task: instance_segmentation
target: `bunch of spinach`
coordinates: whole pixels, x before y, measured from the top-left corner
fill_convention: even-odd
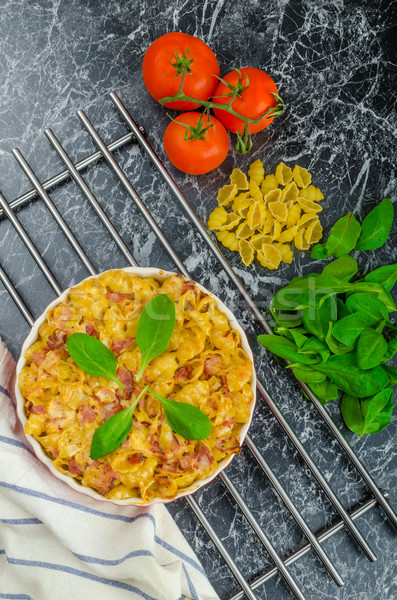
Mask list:
[[[271,311],[275,322],[274,334],[257,336],[260,343],[293,372],[296,378],[306,384],[323,404],[341,397],[340,408],[343,419],[350,430],[360,435],[379,432],[391,421],[393,406],[393,386],[397,384],[397,368],[387,364],[397,353],[396,327],[388,318],[397,308],[390,293],[397,280],[397,264],[383,266],[363,276],[358,276],[358,263],[349,251],[378,249],[388,240],[394,216],[393,205],[386,197],[367,216],[361,225],[351,212],[334,223],[326,243],[315,245],[311,253],[312,258],[337,257],[320,272],[294,278],[288,285],[277,292],[273,300]]]
[[[211,421],[203,412],[193,405],[182,403],[163,397],[152,390],[146,385],[132,404],[127,408],[110,417],[105,423],[95,430],[91,444],[90,455],[93,460],[100,458],[118,448],[128,436],[132,426],[134,411],[140,399],[144,394],[149,393],[162,404],[167,422],[174,431],[187,439],[196,440],[206,439],[211,431]],[[136,342],[141,354],[140,368],[134,380],[139,380],[150,361],[165,352],[174,330],[176,321],[175,305],[169,296],[163,294],[155,297],[146,305],[141,314],[137,325]],[[113,380],[123,387],[116,375],[117,361],[113,353],[99,340],[83,333],[75,333],[70,336],[66,343],[68,352],[73,360],[82,370],[91,375],[103,377]]]

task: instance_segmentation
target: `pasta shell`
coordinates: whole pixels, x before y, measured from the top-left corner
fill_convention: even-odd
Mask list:
[[[261,185],[261,191],[264,197],[265,197],[267,193],[273,190],[278,189],[278,183],[275,175],[273,174],[268,174],[264,179]]]
[[[233,251],[237,251],[239,248],[239,241],[234,233],[230,231],[218,231],[216,234],[218,239],[224,246]]]
[[[251,197],[258,201],[262,201],[263,200],[263,196],[261,191],[259,187],[256,182],[252,181],[250,181],[249,186],[249,192]]]
[[[247,222],[248,221],[245,221],[239,225],[236,231],[236,237],[240,239],[246,239],[250,237],[254,234],[254,232],[249,226]]]
[[[251,245],[248,241],[244,239],[240,239],[239,242],[239,252],[242,259],[244,265],[247,266],[251,264],[253,260],[255,255],[255,251]]]
[[[247,190],[248,188],[248,181],[246,176],[240,169],[236,168],[234,168],[230,177],[231,184],[236,185],[238,190]]]
[[[320,212],[323,210],[320,204],[311,200],[299,197],[298,199],[298,203],[299,205],[305,213],[315,213]]]
[[[272,231],[270,238],[271,236],[272,240],[278,240],[280,236],[282,228],[282,226],[280,222],[276,220],[274,220],[273,225],[273,233]]]
[[[299,229],[295,237],[294,242],[296,248],[300,250],[307,250],[310,246],[308,242],[304,239],[304,229]]]
[[[282,162],[280,162],[276,168],[275,174],[277,182],[281,185],[285,185],[291,181],[292,179],[292,172],[291,168],[286,165]]]
[[[249,227],[253,230],[257,229],[261,226],[262,218],[260,207],[258,202],[254,202],[250,207],[247,214],[246,220]]]
[[[283,231],[282,232],[279,237],[279,241],[283,243],[288,242],[292,242],[298,230],[297,226],[293,226],[289,228],[288,228]]]
[[[298,196],[298,189],[295,183],[296,182],[289,182],[291,183],[287,184],[281,192],[280,200],[284,202],[292,201],[294,202],[297,200]]]
[[[270,202],[268,203],[268,207],[272,215],[281,223],[285,222],[287,220],[288,214],[287,208],[285,204],[284,203],[280,201],[275,201],[277,202]]]
[[[304,168],[297,165],[296,164],[293,170],[293,178],[297,185],[301,188],[306,188],[311,182],[311,174]]]
[[[222,187],[219,191],[217,197],[218,202],[219,206],[226,206],[230,204],[233,200],[237,194],[238,190],[237,186],[233,184],[229,184]]]
[[[270,244],[263,244],[262,248],[257,254],[258,259],[261,265],[271,270],[277,269],[282,259],[280,250],[275,247],[274,245]]]
[[[257,159],[252,163],[251,164],[248,170],[248,177],[249,175],[251,181],[255,182],[259,187],[264,179],[265,171],[263,164],[261,160]]]
[[[221,226],[218,227],[218,230],[222,231],[223,230],[230,230],[234,228],[241,221],[241,217],[240,216],[235,214],[236,213],[228,213],[227,217],[227,221]]]
[[[250,242],[253,248],[258,251],[261,250],[263,244],[271,244],[272,242],[271,238],[263,233],[260,233],[255,235],[251,238]]]
[[[222,207],[216,207],[212,212],[209,217],[208,222],[208,226],[210,230],[218,229],[221,226],[227,221],[228,215],[227,211]]]
[[[287,228],[289,228],[295,225],[300,218],[301,214],[301,209],[298,204],[294,204],[291,208],[288,215],[287,222]]]
[[[304,229],[311,223],[316,220],[318,220],[318,216],[314,213],[304,213],[301,218],[297,221],[296,225],[299,229],[303,228]]]
[[[270,202],[274,202],[280,200],[281,195],[281,191],[278,187],[277,189],[274,189],[267,193],[264,199],[267,204]]]
[[[313,244],[318,242],[322,238],[323,230],[322,225],[318,219],[314,221],[305,229],[304,238],[309,244]]]
[[[280,251],[281,255],[281,259],[283,263],[291,264],[293,259],[293,253],[290,247],[286,244],[280,243],[278,242],[274,242],[273,246]]]
[[[324,198],[324,196],[320,189],[312,185],[309,185],[308,187],[303,190],[300,191],[300,197],[310,200],[314,201],[319,202]]]

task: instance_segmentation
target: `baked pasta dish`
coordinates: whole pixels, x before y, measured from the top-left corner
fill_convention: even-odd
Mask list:
[[[26,363],[19,374],[19,389],[23,397],[27,420],[24,431],[39,442],[58,470],[109,499],[121,500],[130,498],[146,504],[154,499],[170,500],[189,486],[212,475],[217,470],[220,461],[240,451],[239,434],[243,425],[250,421],[254,398],[252,380],[254,376],[252,360],[243,348],[239,330],[231,325],[225,313],[218,308],[216,299],[179,274],[166,274],[163,278],[141,277],[126,270],[113,270],[86,280],[70,290],[66,297],[47,311],[45,319],[38,329],[38,338],[25,352]],[[112,416],[131,405],[146,385],[162,396],[198,407],[211,420],[211,434],[202,441],[189,440],[174,432],[166,421],[162,405],[149,393],[143,395],[135,409],[131,431],[120,447],[95,461],[89,456],[94,431]],[[143,307],[158,294],[167,294],[175,304],[176,325],[166,351],[148,364],[138,384],[136,380],[141,358],[136,341],[137,324]],[[66,342],[70,335],[78,332],[85,333],[98,339],[108,347],[117,359],[117,376],[124,387],[109,379],[89,375],[78,367],[67,351]]]

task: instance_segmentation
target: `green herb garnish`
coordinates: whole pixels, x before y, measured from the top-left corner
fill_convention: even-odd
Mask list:
[[[297,379],[305,383],[323,404],[341,397],[340,410],[347,427],[360,435],[381,431],[390,421],[393,407],[393,392],[391,388],[397,384],[397,368],[386,363],[397,354],[397,326],[390,321],[389,313],[397,311],[397,307],[390,293],[397,280],[397,264],[383,266],[358,279],[358,261],[347,253],[351,251],[377,249],[387,241],[393,221],[393,204],[386,198],[368,214],[361,225],[351,212],[338,220],[332,228],[328,241],[313,247],[311,258],[322,259],[332,256],[338,257],[325,266],[322,272],[293,278],[289,284],[276,293],[270,310],[276,323],[275,334],[258,336],[259,342],[279,360],[285,360]]]
[[[100,458],[116,449],[123,443],[131,429],[133,420],[133,414],[139,400],[145,393],[149,393],[153,396],[162,404],[167,422],[175,432],[187,439],[194,440],[202,440],[209,436],[211,429],[211,421],[201,410],[192,405],[172,400],[161,396],[152,390],[147,384],[137,398],[130,406],[109,418],[105,423],[95,430],[91,446],[90,455],[93,460]],[[151,300],[142,311],[137,328],[136,341],[141,354],[141,362],[139,371],[136,377],[137,381],[143,376],[144,370],[151,360],[165,352],[174,331],[176,320],[175,306],[171,298],[166,295],[158,295]],[[76,333],[69,337],[66,344],[70,356],[82,370],[90,375],[104,377],[114,381],[123,388],[124,386],[116,376],[117,360],[113,353],[99,340],[83,333]]]

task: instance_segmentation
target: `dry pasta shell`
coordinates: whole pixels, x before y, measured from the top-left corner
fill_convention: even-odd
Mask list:
[[[301,214],[301,209],[299,205],[298,204],[294,204],[291,208],[288,215],[287,222],[287,228],[289,228],[295,225],[300,218]]]
[[[296,226],[300,229],[306,229],[310,223],[311,223],[316,220],[318,220],[318,216],[314,213],[304,213],[301,218],[297,221]]]
[[[256,230],[256,229],[260,228],[262,221],[262,216],[260,207],[259,202],[254,202],[249,209],[247,215],[246,219],[247,223],[252,230]]]
[[[255,253],[254,249],[248,241],[244,239],[240,239],[239,242],[239,252],[242,259],[243,264],[246,266],[250,265],[254,259]]]
[[[276,169],[275,174],[277,182],[281,185],[285,185],[291,181],[292,179],[292,172],[291,168],[286,165],[282,162],[281,162],[277,165]]]
[[[271,236],[272,240],[278,240],[280,236],[282,228],[282,224],[279,221],[275,220],[274,219],[273,226],[273,231],[271,232]]]
[[[273,174],[268,174],[264,179],[261,185],[261,191],[264,197],[265,197],[267,193],[273,190],[278,189],[278,183],[275,175]]]
[[[251,182],[255,182],[259,187],[264,179],[265,171],[263,164],[261,160],[257,159],[252,163],[251,164],[248,170],[248,175],[250,178]]]
[[[270,232],[273,228],[274,219],[271,214],[272,213],[268,212],[264,223],[262,224],[261,233],[265,234],[270,233]]]
[[[282,232],[279,237],[279,241],[283,243],[288,242],[292,242],[298,230],[297,226],[293,226],[289,228],[288,228],[283,231]]]
[[[319,202],[324,198],[324,196],[320,189],[312,185],[309,185],[308,187],[303,190],[300,191],[300,197],[310,200],[314,201]]]
[[[276,242],[272,245],[280,251],[281,255],[282,262],[286,263],[287,264],[291,264],[293,259],[293,253],[290,247],[286,244]]]
[[[248,188],[248,181],[246,176],[240,169],[236,168],[234,168],[232,172],[230,177],[230,181],[232,185],[236,185],[238,190],[247,190]]]
[[[288,214],[287,208],[285,204],[284,203],[280,201],[275,201],[277,202],[270,202],[268,203],[268,207],[271,213],[274,217],[276,219],[281,223],[283,223],[287,220]]]
[[[237,194],[238,190],[237,186],[233,184],[229,184],[222,187],[219,191],[217,196],[218,204],[221,206],[228,206],[233,200]]]
[[[318,242],[322,238],[323,230],[322,225],[318,219],[314,221],[305,229],[304,238],[309,244],[313,244]]]
[[[217,238],[224,246],[233,251],[238,251],[239,247],[239,241],[234,233],[230,231],[218,231],[216,232]]]
[[[208,226],[210,230],[218,229],[221,226],[226,223],[228,216],[227,211],[222,207],[216,207],[209,216],[208,222]]]
[[[249,226],[247,222],[248,221],[245,221],[239,225],[236,231],[236,237],[240,239],[246,239],[251,237],[255,233],[254,232]]]
[[[263,201],[262,202],[258,202],[259,209],[261,216],[261,220],[260,229],[262,229],[266,221],[268,215],[268,211]]]
[[[238,214],[242,217],[245,218],[249,209],[253,202],[253,198],[248,198],[248,192],[240,194],[236,197],[233,203],[232,208],[233,212]]]
[[[249,192],[251,197],[258,201],[262,201],[263,200],[263,196],[261,191],[259,187],[256,182],[252,181],[250,181],[249,186]]]
[[[299,205],[305,213],[315,213],[320,212],[323,210],[320,204],[311,200],[299,197],[298,199],[298,203]]]
[[[296,164],[293,170],[293,178],[297,185],[301,188],[306,188],[311,182],[311,174],[304,168],[297,165]]]
[[[253,248],[258,251],[261,250],[263,244],[271,244],[272,242],[271,238],[263,233],[261,233],[254,235],[250,240],[250,242]]]
[[[292,201],[294,202],[297,200],[298,196],[298,189],[295,183],[296,182],[291,182],[285,186],[281,192],[280,200],[284,202]]]
[[[219,227],[218,228],[219,231],[228,230],[230,230],[237,226],[240,221],[241,221],[241,217],[240,216],[235,214],[236,213],[228,213],[227,219],[226,223]]]
[[[258,259],[261,265],[271,270],[277,269],[282,259],[280,250],[275,247],[274,245],[270,244],[263,244],[262,248],[257,254]]]
[[[279,201],[281,196],[281,191],[278,187],[277,189],[274,189],[267,193],[264,199],[267,205],[270,201],[271,202]]]
[[[295,237],[294,242],[296,248],[300,250],[307,250],[310,246],[308,242],[304,239],[304,234],[305,230],[303,229],[299,229]]]

